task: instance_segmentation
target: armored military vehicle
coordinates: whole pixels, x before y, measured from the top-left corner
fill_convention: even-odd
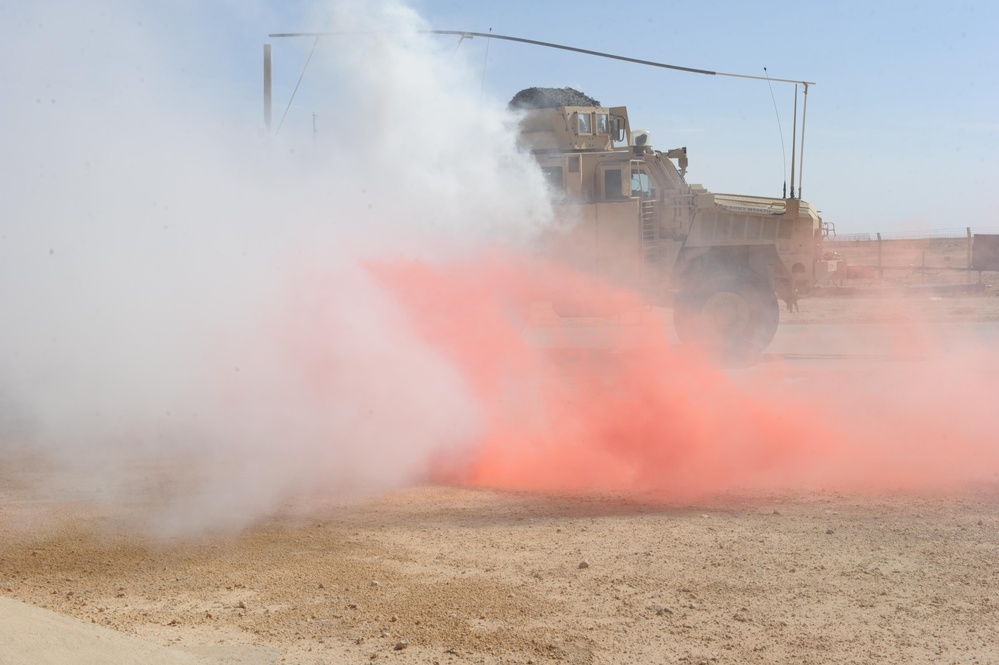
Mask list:
[[[775,336],[779,315],[778,296],[791,305],[815,283],[817,262],[821,257],[824,226],[814,206],[797,198],[777,198],[713,193],[686,180],[688,157],[686,147],[659,151],[652,146],[647,132],[633,131],[625,106],[607,107],[571,88],[529,88],[515,95],[509,106],[520,113],[520,141],[532,152],[550,185],[563,231],[555,242],[558,253],[568,255],[577,266],[642,294],[648,303],[672,307],[675,331],[683,343],[705,344],[727,357],[751,357],[762,352]]]

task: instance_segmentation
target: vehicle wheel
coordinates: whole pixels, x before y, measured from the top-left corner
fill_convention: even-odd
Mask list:
[[[674,305],[674,327],[682,343],[707,347],[712,352],[728,360],[748,360],[760,354],[771,342],[776,332],[779,318],[779,304],[774,291],[766,281],[724,276],[697,284],[678,296]]]

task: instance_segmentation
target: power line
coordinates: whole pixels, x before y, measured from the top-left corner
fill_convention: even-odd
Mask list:
[[[438,30],[418,30],[419,34],[452,35],[458,36],[462,39],[473,37],[481,37],[487,39],[497,39],[562,50],[649,66],[705,75],[720,76],[756,80],[763,80],[790,83],[800,83],[804,85],[815,85],[814,82],[800,80],[782,79],[713,71],[709,70],[681,66],[646,60],[553,43],[492,33],[486,33],[466,31]],[[267,36],[273,38],[306,37],[312,37],[365,34],[377,34],[377,31],[333,32],[272,33]]]

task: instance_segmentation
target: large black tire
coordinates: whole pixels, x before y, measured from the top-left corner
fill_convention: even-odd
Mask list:
[[[714,278],[692,283],[688,289],[677,296],[674,306],[674,327],[682,343],[704,347],[717,356],[734,361],[750,361],[761,353],[770,344],[777,330],[779,318],[779,305],[775,292],[766,280],[732,276],[719,276]]]

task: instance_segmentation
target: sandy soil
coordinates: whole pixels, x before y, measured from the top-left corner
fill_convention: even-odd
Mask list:
[[[889,296],[874,298],[860,298],[835,296],[799,300],[799,312],[788,313],[784,307],[781,312],[781,324],[838,323],[936,323],[959,322],[999,322],[999,292],[989,288],[981,293],[957,296],[942,296],[930,294],[918,296]]]
[[[322,500],[306,507],[297,505],[244,531],[194,540],[155,540],[121,528],[134,506],[118,506],[115,511],[33,495],[26,480],[36,461],[6,452],[0,472],[0,595],[191,653],[211,663],[722,663],[990,663],[999,662],[999,480],[942,496],[865,496],[830,492],[730,495],[692,506],[662,507],[636,496],[544,496],[437,486],[417,487],[353,505]],[[803,299],[801,314],[781,314],[790,323],[869,320],[885,314],[887,300]],[[988,293],[956,299],[918,301],[918,307],[963,320],[998,320],[999,298]],[[899,301],[898,311],[912,312],[911,300]]]
[[[867,499],[836,494],[730,497],[716,504],[665,509],[610,497],[543,497],[425,486],[348,509],[329,506],[308,519],[274,518],[238,536],[197,543],[155,542],[107,531],[83,516],[41,538],[5,533],[2,551],[4,595],[160,643],[236,662],[367,662],[587,663],[688,662],[693,663],[996,662],[999,645],[999,488],[987,487],[958,496]]]

